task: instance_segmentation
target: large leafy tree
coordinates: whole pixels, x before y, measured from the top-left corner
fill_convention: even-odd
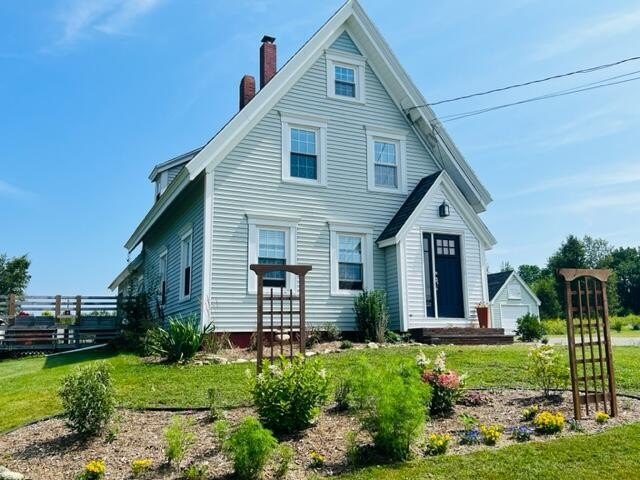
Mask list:
[[[583,238],[582,242],[585,254],[585,263],[588,268],[595,268],[593,269],[606,268],[610,263],[613,249],[607,240],[600,238],[594,238],[588,235]]]
[[[22,295],[31,277],[28,271],[31,262],[26,255],[10,258],[5,254],[0,254],[0,295],[4,295],[13,294]]]
[[[611,252],[611,257],[609,266],[615,271],[615,276],[617,281],[615,290],[620,300],[621,308],[624,313],[633,313],[640,314],[640,248],[617,248]],[[610,287],[609,293],[611,296],[611,289]]]
[[[536,280],[532,286],[534,292],[541,302],[540,309],[540,319],[551,319],[560,317],[562,314],[562,309],[558,294],[555,278],[550,275],[542,276]]]
[[[521,278],[531,287],[535,282],[543,276],[543,271],[539,266],[535,265],[523,264],[518,267],[518,273]]]

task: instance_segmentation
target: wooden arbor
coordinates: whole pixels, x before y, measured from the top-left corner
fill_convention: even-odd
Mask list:
[[[606,412],[612,417],[618,414],[615,379],[610,335],[606,283],[612,271],[609,270],[571,269],[560,269],[559,274],[565,281],[567,329],[574,410],[575,419],[581,419],[583,410],[587,416],[599,410]]]
[[[298,351],[304,355],[306,341],[305,318],[305,276],[313,268],[309,265],[252,264],[249,268],[257,274],[257,326],[256,337],[257,359],[257,368],[258,374],[262,367],[264,352],[264,340],[267,339],[269,343],[269,360],[272,364],[274,360],[274,353],[279,356],[285,355],[285,343],[288,347],[288,357],[294,357],[294,344],[298,342]],[[292,288],[287,290],[282,287],[275,289],[271,287],[265,297],[264,277],[266,273],[283,271],[297,275],[298,281],[298,291],[296,295]],[[267,319],[267,324],[265,327],[265,315]],[[296,316],[298,321],[293,321]]]

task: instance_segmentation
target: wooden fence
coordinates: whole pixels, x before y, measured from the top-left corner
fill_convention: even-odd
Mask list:
[[[114,296],[65,296],[61,295],[45,296],[22,296],[10,295],[0,298],[0,351],[33,351],[68,350],[107,342],[116,338],[120,333],[121,322],[120,307],[122,298]]]

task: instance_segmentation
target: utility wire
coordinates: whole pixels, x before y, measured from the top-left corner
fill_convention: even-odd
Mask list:
[[[408,109],[409,110],[417,108],[426,107],[449,103],[471,98],[522,87],[566,77],[582,74],[586,74],[620,65],[629,62],[640,60],[640,56],[636,56],[609,63],[565,73],[549,76],[544,78],[506,86],[489,90],[451,98],[421,105],[413,106]]]
[[[444,116],[439,119],[443,122],[448,122],[457,120],[509,107],[533,102],[553,98],[584,92],[610,86],[622,84],[638,80],[640,80],[640,76],[627,79],[580,88],[580,87],[573,89],[548,94],[523,100],[481,109]]]

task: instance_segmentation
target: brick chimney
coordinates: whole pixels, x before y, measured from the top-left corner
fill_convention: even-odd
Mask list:
[[[275,38],[270,36],[265,35],[262,39],[262,44],[260,48],[260,88],[263,88],[273,77],[276,73],[277,69],[277,60],[276,51]]]
[[[242,110],[252,99],[255,95],[256,91],[256,85],[254,76],[249,75],[244,75],[241,80],[239,88],[239,109]]]

